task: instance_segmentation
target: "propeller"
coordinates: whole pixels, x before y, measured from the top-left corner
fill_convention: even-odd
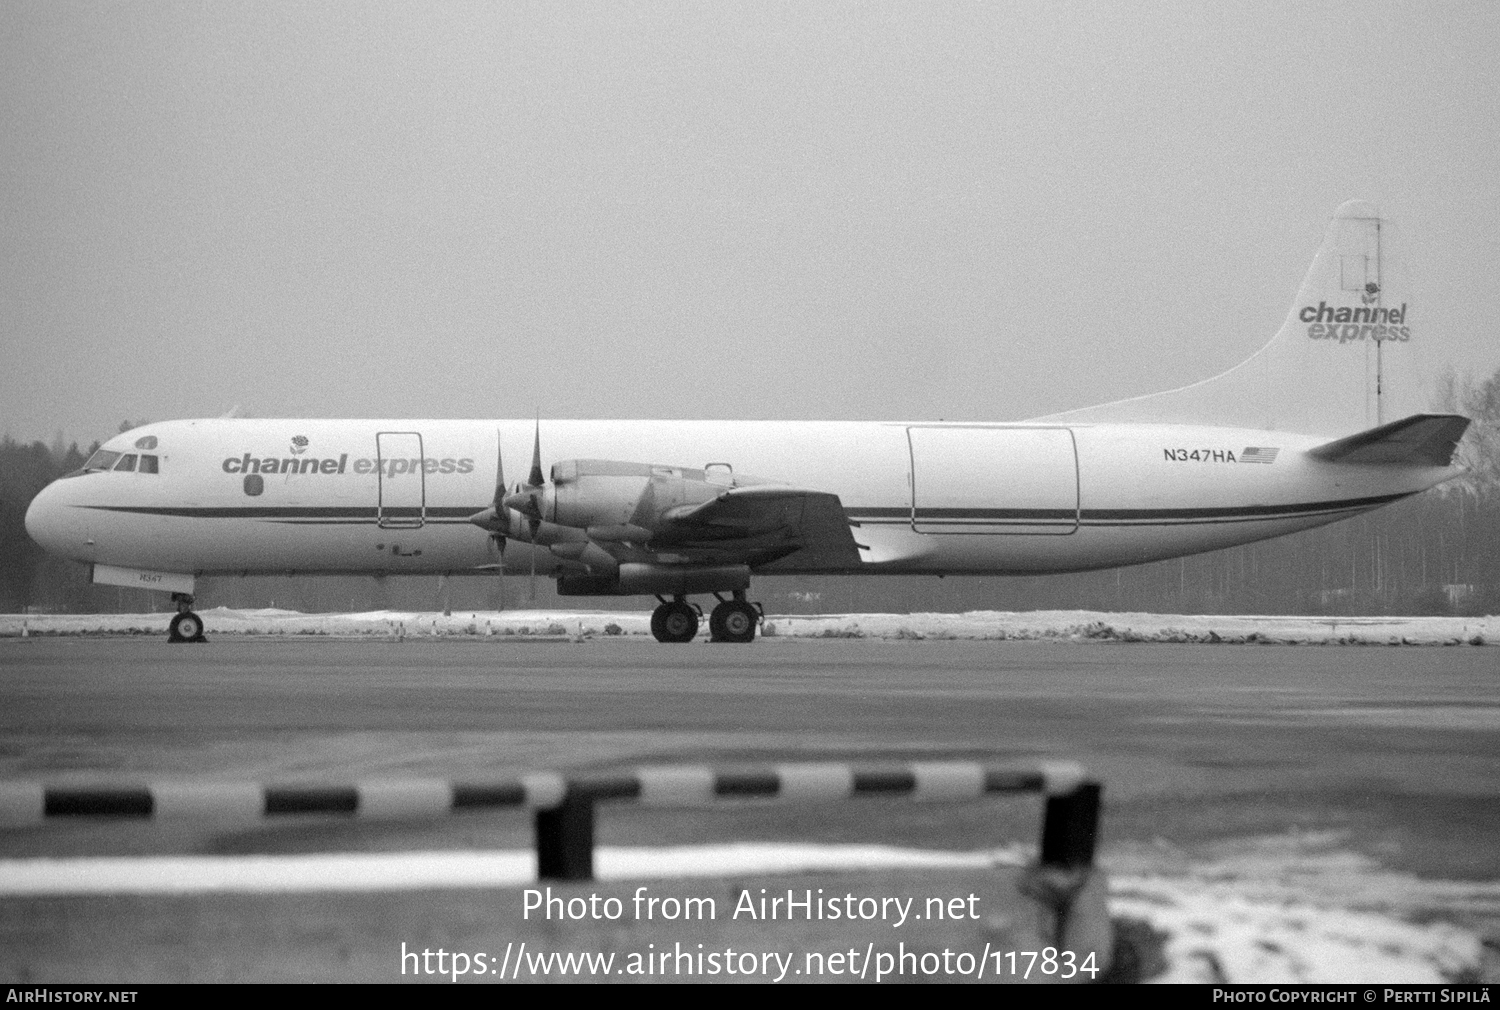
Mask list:
[[[491,507],[491,511],[497,519],[504,515],[503,511],[504,482],[502,444],[500,432],[497,427],[496,485]],[[498,578],[499,598],[499,610],[505,610],[505,553],[507,538],[500,529],[491,531],[491,536],[496,545],[499,558]]]
[[[528,482],[531,487],[540,488],[544,481],[543,471],[541,466],[540,445],[540,422],[537,416],[534,434],[534,452]]]
[[[535,544],[542,521],[542,498],[545,486],[545,477],[542,469],[540,445],[540,423],[538,415],[535,431],[532,462],[527,484],[504,498],[501,504],[522,514],[527,518],[532,545],[529,590],[531,601],[535,601],[535,569],[536,557]]]
[[[533,457],[527,485],[519,486],[514,492],[503,499],[503,505],[520,513],[528,518],[533,538],[542,523],[542,498],[545,486],[545,479],[541,464],[539,425],[538,421],[533,450]]]
[[[500,603],[499,609],[504,610],[505,604],[504,581],[504,564],[507,539],[505,532],[510,526],[506,512],[501,435],[497,428],[496,482],[494,494],[489,508],[468,517],[468,521],[488,531],[499,555]]]

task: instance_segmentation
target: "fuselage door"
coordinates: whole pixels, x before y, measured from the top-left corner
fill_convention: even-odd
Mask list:
[[[377,438],[378,524],[385,528],[418,528],[425,523],[425,469],[422,436],[416,432],[378,432]]]
[[[1069,535],[1077,530],[1079,521],[1079,482],[1075,443],[1070,429],[1051,427],[913,427],[908,428],[912,467],[912,526],[917,532],[935,534]]]

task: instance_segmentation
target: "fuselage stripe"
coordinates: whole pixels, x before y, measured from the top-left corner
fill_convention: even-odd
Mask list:
[[[1098,526],[1153,526],[1303,518],[1373,508],[1408,496],[1406,492],[1354,499],[1270,505],[1150,509],[1067,509],[923,508],[916,510],[915,520],[925,525],[959,528],[978,526],[1056,527],[1060,524]],[[371,506],[238,506],[220,507],[92,506],[81,507],[111,512],[155,516],[206,519],[253,519],[300,525],[361,525],[379,520],[381,513]],[[910,507],[856,507],[844,509],[848,520],[875,525],[910,525],[914,517]],[[446,525],[463,523],[485,505],[427,507],[426,522]]]
[[[1099,525],[1128,525],[1134,522],[1195,521],[1214,519],[1296,518],[1306,515],[1368,509],[1407,497],[1407,492],[1364,498],[1345,498],[1339,501],[1306,501],[1302,503],[1196,507],[1189,509],[917,509],[915,521],[948,524],[993,524],[997,521],[1049,525],[1078,521]],[[368,522],[381,517],[373,506],[80,506],[110,512],[195,519],[278,519],[282,521],[323,521]],[[913,519],[910,507],[851,507],[843,512],[851,521],[908,524]],[[427,521],[464,521],[487,506],[430,506],[426,512]]]
[[[1293,518],[1302,516],[1373,508],[1408,496],[1408,491],[1393,494],[1353,499],[1287,504],[1155,509],[1113,509],[1085,508],[1078,511],[1049,509],[943,509],[923,508],[916,511],[916,521],[930,523],[993,522],[997,519],[1005,521],[1029,521],[1035,524],[1055,524],[1060,521],[1072,522],[1074,515],[1085,525],[1125,525],[1144,522],[1153,524],[1163,521],[1248,520],[1262,518]],[[846,514],[850,520],[872,524],[909,524],[913,517],[912,508],[848,508]]]

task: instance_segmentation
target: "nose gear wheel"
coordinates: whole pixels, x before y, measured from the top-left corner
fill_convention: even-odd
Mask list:
[[[169,642],[206,642],[203,632],[203,623],[201,617],[190,610],[185,610],[174,616],[169,625]]]

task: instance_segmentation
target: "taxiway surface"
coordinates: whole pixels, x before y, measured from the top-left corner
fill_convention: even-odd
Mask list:
[[[131,638],[34,638],[0,641],[0,778],[55,784],[195,779],[338,783],[407,774],[478,780],[538,769],[594,769],[642,763],[1053,757],[1078,760],[1106,783],[1104,842],[1191,845],[1218,839],[1335,828],[1384,866],[1426,877],[1500,879],[1500,660],[1490,647],[1410,648],[1156,645],[1080,642],[765,640],[746,646],[663,646],[635,639],[527,643],[513,639],[372,641],[227,639],[187,647]],[[729,809],[719,813],[610,811],[600,819],[601,844],[674,844],[731,839],[867,841],[967,850],[1035,836],[1036,810],[982,804],[942,807],[872,801],[833,809]],[[162,825],[57,825],[0,833],[0,856],[165,852],[336,851],[528,844],[530,826],[521,815],[506,813],[420,825],[329,821],[218,832]]]

